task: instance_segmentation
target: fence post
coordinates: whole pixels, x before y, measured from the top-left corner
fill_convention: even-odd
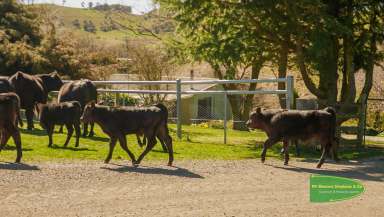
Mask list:
[[[293,109],[294,99],[294,92],[293,94],[294,88],[294,83],[293,76],[287,76],[286,79],[286,92],[287,90],[286,97],[286,109]]]
[[[177,79],[176,82],[176,101],[177,119],[177,136],[180,141],[182,139],[182,135],[181,118],[181,79]]]
[[[116,107],[119,106],[119,102],[120,94],[119,93],[115,93],[115,105]]]
[[[227,144],[227,92],[225,92],[224,95],[224,144]]]

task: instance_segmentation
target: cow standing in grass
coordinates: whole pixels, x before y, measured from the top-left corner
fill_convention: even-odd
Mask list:
[[[0,93],[0,132],[1,138],[0,147],[0,151],[3,149],[10,137],[12,137],[16,146],[17,152],[17,156],[15,162],[19,163],[22,157],[22,149],[20,133],[17,124],[20,117],[20,101],[18,96],[14,93]]]
[[[279,141],[283,141],[285,159],[284,164],[287,165],[289,160],[289,156],[288,147],[289,141],[315,139],[319,140],[322,146],[322,154],[317,166],[319,169],[325,161],[325,156],[332,150],[334,160],[338,160],[335,146],[337,146],[337,140],[335,136],[336,120],[336,113],[334,109],[330,107],[328,107],[323,110],[313,110],[303,111],[289,110],[276,113],[260,109],[262,108],[257,108],[255,112],[251,113],[250,118],[247,123],[247,126],[252,129],[261,129],[267,133],[268,137],[263,146],[263,150],[261,156],[261,161],[265,162],[266,153],[267,149]]]
[[[14,89],[8,80],[8,78],[6,77],[0,76],[0,93],[3,93],[14,92]]]
[[[85,79],[81,79],[83,80],[78,80],[72,81],[63,85],[59,92],[58,97],[58,103],[60,103],[68,101],[77,101],[81,104],[82,111],[87,103],[93,101],[97,102],[97,89],[95,85],[89,80]],[[83,127],[83,137],[90,136],[91,138],[94,134],[94,123],[90,121],[91,128],[88,136],[88,124],[89,123],[85,123]],[[60,132],[62,132],[62,128],[61,126]]]
[[[154,106],[144,107],[123,107],[115,108],[97,105],[93,101],[85,107],[81,120],[86,123],[93,122],[97,123],[110,138],[110,146],[108,155],[105,161],[106,164],[111,160],[114,148],[118,139],[123,150],[125,150],[131,159],[133,165],[139,165],[141,161],[145,156],[156,144],[156,136],[160,137],[166,144],[169,155],[168,165],[172,167],[173,159],[173,150],[172,139],[169,134],[167,123],[166,114],[169,114],[167,109],[163,104],[158,104]],[[147,144],[146,148],[137,160],[131,151],[127,148],[126,134],[137,134],[142,132],[147,139]]]
[[[46,130],[49,137],[49,142],[48,147],[51,147],[53,142],[52,139],[53,134],[55,125],[65,125],[67,129],[67,137],[63,147],[67,147],[74,130],[76,135],[76,143],[75,147],[79,146],[80,129],[80,125],[81,107],[78,101],[72,101],[70,102],[66,102],[55,104],[38,104],[37,107],[39,112],[39,116],[40,124]]]
[[[141,141],[140,136],[143,136],[144,134],[143,130],[142,132],[138,132],[136,135],[138,144],[140,147],[144,147],[147,143],[147,139],[144,135],[143,140],[144,141]],[[167,147],[165,143],[165,141],[163,141],[161,135],[157,136],[156,136],[160,143],[162,147],[163,152],[168,152]],[[167,123],[168,117],[168,112],[164,113],[163,114],[163,118]],[[159,108],[164,107],[162,104],[158,104],[154,106],[159,106]],[[166,107],[165,110],[167,110]]]
[[[46,103],[47,101],[49,91],[55,91],[59,90],[63,83],[59,76],[56,72],[51,73],[51,74],[31,75],[21,72],[17,72],[9,78],[9,81],[12,86],[17,94],[20,98],[21,108],[25,109],[26,116],[28,125],[28,129],[31,130],[34,128],[33,119],[33,114],[34,106],[38,103]]]

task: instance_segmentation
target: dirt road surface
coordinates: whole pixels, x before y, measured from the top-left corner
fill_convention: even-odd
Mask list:
[[[316,162],[302,162],[291,160],[290,166],[284,166],[280,160],[268,159],[264,165],[257,160],[221,161],[176,161],[174,168],[163,166],[165,162],[143,162],[142,166],[134,168],[126,161],[116,161],[112,164],[90,161],[39,163],[24,165],[18,165],[0,162],[0,217],[21,216],[208,216],[344,216],[384,216],[384,157],[369,160],[350,162],[342,162],[338,164],[326,163],[321,170],[315,168]],[[321,204],[309,203],[309,178],[311,174],[333,175],[357,179],[361,181],[366,189],[362,196],[346,201]]]

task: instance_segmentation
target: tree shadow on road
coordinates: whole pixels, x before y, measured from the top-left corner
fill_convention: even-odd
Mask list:
[[[203,179],[204,177],[198,174],[192,172],[187,169],[179,167],[173,166],[174,167],[169,167],[170,169],[152,167],[140,166],[139,167],[129,166],[123,165],[113,164],[120,167],[116,168],[102,167],[100,168],[116,172],[123,173],[139,173],[146,174],[161,175],[174,176],[190,178],[196,178]]]
[[[281,169],[302,173],[306,173],[322,175],[337,176],[361,180],[380,182],[384,182],[384,159],[371,159],[373,160],[352,161],[345,161],[334,164],[338,165],[347,166],[338,170],[334,170],[326,169],[328,162],[325,163],[322,167],[322,169],[310,168],[299,167],[290,165],[291,166],[284,166],[268,165],[270,166]],[[314,161],[314,168],[316,164]]]
[[[23,163],[16,163],[6,162],[0,161],[0,170],[31,170],[40,170],[40,168],[38,166],[25,164]]]

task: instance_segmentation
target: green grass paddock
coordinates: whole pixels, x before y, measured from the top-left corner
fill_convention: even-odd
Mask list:
[[[248,159],[260,158],[262,143],[266,138],[265,134],[259,131],[247,132],[228,130],[228,144],[223,144],[223,130],[193,126],[183,126],[183,137],[181,141],[176,140],[175,130],[176,126],[170,123],[171,136],[174,142],[175,161],[182,159],[220,159],[225,160]],[[42,161],[77,160],[83,159],[104,161],[109,148],[109,138],[96,126],[96,136],[92,138],[80,138],[80,147],[74,148],[75,137],[72,138],[67,148],[62,148],[67,134],[54,133],[54,144],[52,148],[47,148],[48,138],[44,130],[38,128],[32,131],[22,130],[23,162]],[[340,157],[347,160],[364,158],[376,156],[384,156],[384,144],[376,144],[362,149],[344,149],[339,152]],[[10,139],[5,149],[0,154],[0,161],[14,161],[16,155],[16,151],[12,139]],[[146,157],[143,161],[152,160],[163,160],[165,164],[168,158],[168,154],[162,152],[161,145],[158,143],[154,149]],[[128,146],[134,153],[136,157],[144,150],[137,145],[136,135],[127,135]],[[311,148],[302,148],[301,158],[310,159],[318,159],[321,153]],[[277,144],[267,151],[267,156],[281,158],[280,154],[281,144]],[[117,145],[114,152],[113,159],[128,159],[127,154]],[[295,151],[294,147],[291,147],[290,152],[293,158]]]

